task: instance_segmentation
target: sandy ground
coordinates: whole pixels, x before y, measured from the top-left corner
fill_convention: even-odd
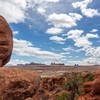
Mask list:
[[[94,72],[98,70],[99,68],[100,70],[100,66],[77,66],[79,67],[71,66],[58,66],[44,67],[43,66],[41,67],[37,66],[39,67],[35,66],[23,66],[25,67],[20,66],[17,68],[24,68],[24,69],[33,71],[38,73],[42,76],[40,77],[48,77],[61,75],[67,72],[67,73],[76,72],[82,72],[87,71]],[[15,67],[17,66],[13,66],[11,67]]]

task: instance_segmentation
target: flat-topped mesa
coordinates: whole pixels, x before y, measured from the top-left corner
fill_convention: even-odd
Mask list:
[[[1,67],[8,63],[10,59],[12,53],[13,43],[13,37],[11,27],[10,29],[9,25],[5,19],[1,16],[0,17],[0,67]]]

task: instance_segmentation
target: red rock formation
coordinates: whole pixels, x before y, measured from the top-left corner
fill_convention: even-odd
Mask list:
[[[85,82],[83,85],[83,86],[85,93],[87,93],[91,92],[92,88],[92,82]]]
[[[85,94],[79,97],[78,100],[100,100],[100,70],[96,73],[95,78],[92,82],[87,82],[83,84],[83,87],[85,91]]]
[[[0,68],[0,100],[24,100],[28,98],[29,97],[31,98],[32,97],[36,94],[36,90],[39,88],[40,80],[40,76],[36,73],[29,71],[17,68]],[[30,100],[29,98],[28,100]]]
[[[41,86],[43,88],[50,91],[54,90],[60,86],[60,85],[64,84],[64,83],[66,80],[66,78],[62,76],[58,76],[54,77],[47,77],[42,79]]]
[[[6,64],[6,62],[7,64],[10,59],[11,53],[12,53],[13,43],[13,38],[11,29],[8,24],[6,20],[1,16],[0,17],[0,67]]]

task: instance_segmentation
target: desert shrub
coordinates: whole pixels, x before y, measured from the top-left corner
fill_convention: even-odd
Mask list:
[[[95,76],[95,75],[91,73],[86,80],[87,81],[93,81]]]
[[[84,92],[84,91],[82,87],[83,81],[83,76],[82,78],[81,73],[79,73],[73,72],[68,78],[66,82],[65,81],[64,89],[70,92],[70,96],[68,96],[72,99],[71,100],[77,100],[77,99],[80,95],[81,94],[85,93]],[[69,100],[71,99],[67,99]]]
[[[67,92],[68,90],[70,94],[62,94],[60,97],[59,95],[57,100],[77,100],[80,95],[83,94],[84,94],[84,90],[82,86],[83,83],[87,81],[93,81],[94,79],[94,77],[95,75],[91,73],[86,79],[84,79],[81,73],[82,72],[73,72],[67,75],[67,80],[63,86],[63,87]]]
[[[66,93],[62,93],[62,95],[60,97],[58,94],[57,99],[58,100],[71,100],[71,96],[70,95]]]

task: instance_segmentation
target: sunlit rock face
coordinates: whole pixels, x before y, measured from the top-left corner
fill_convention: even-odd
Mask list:
[[[10,29],[9,25],[5,19],[1,16],[0,17],[0,67],[1,67],[8,63],[10,59],[12,53],[13,43],[13,37],[11,27]]]

